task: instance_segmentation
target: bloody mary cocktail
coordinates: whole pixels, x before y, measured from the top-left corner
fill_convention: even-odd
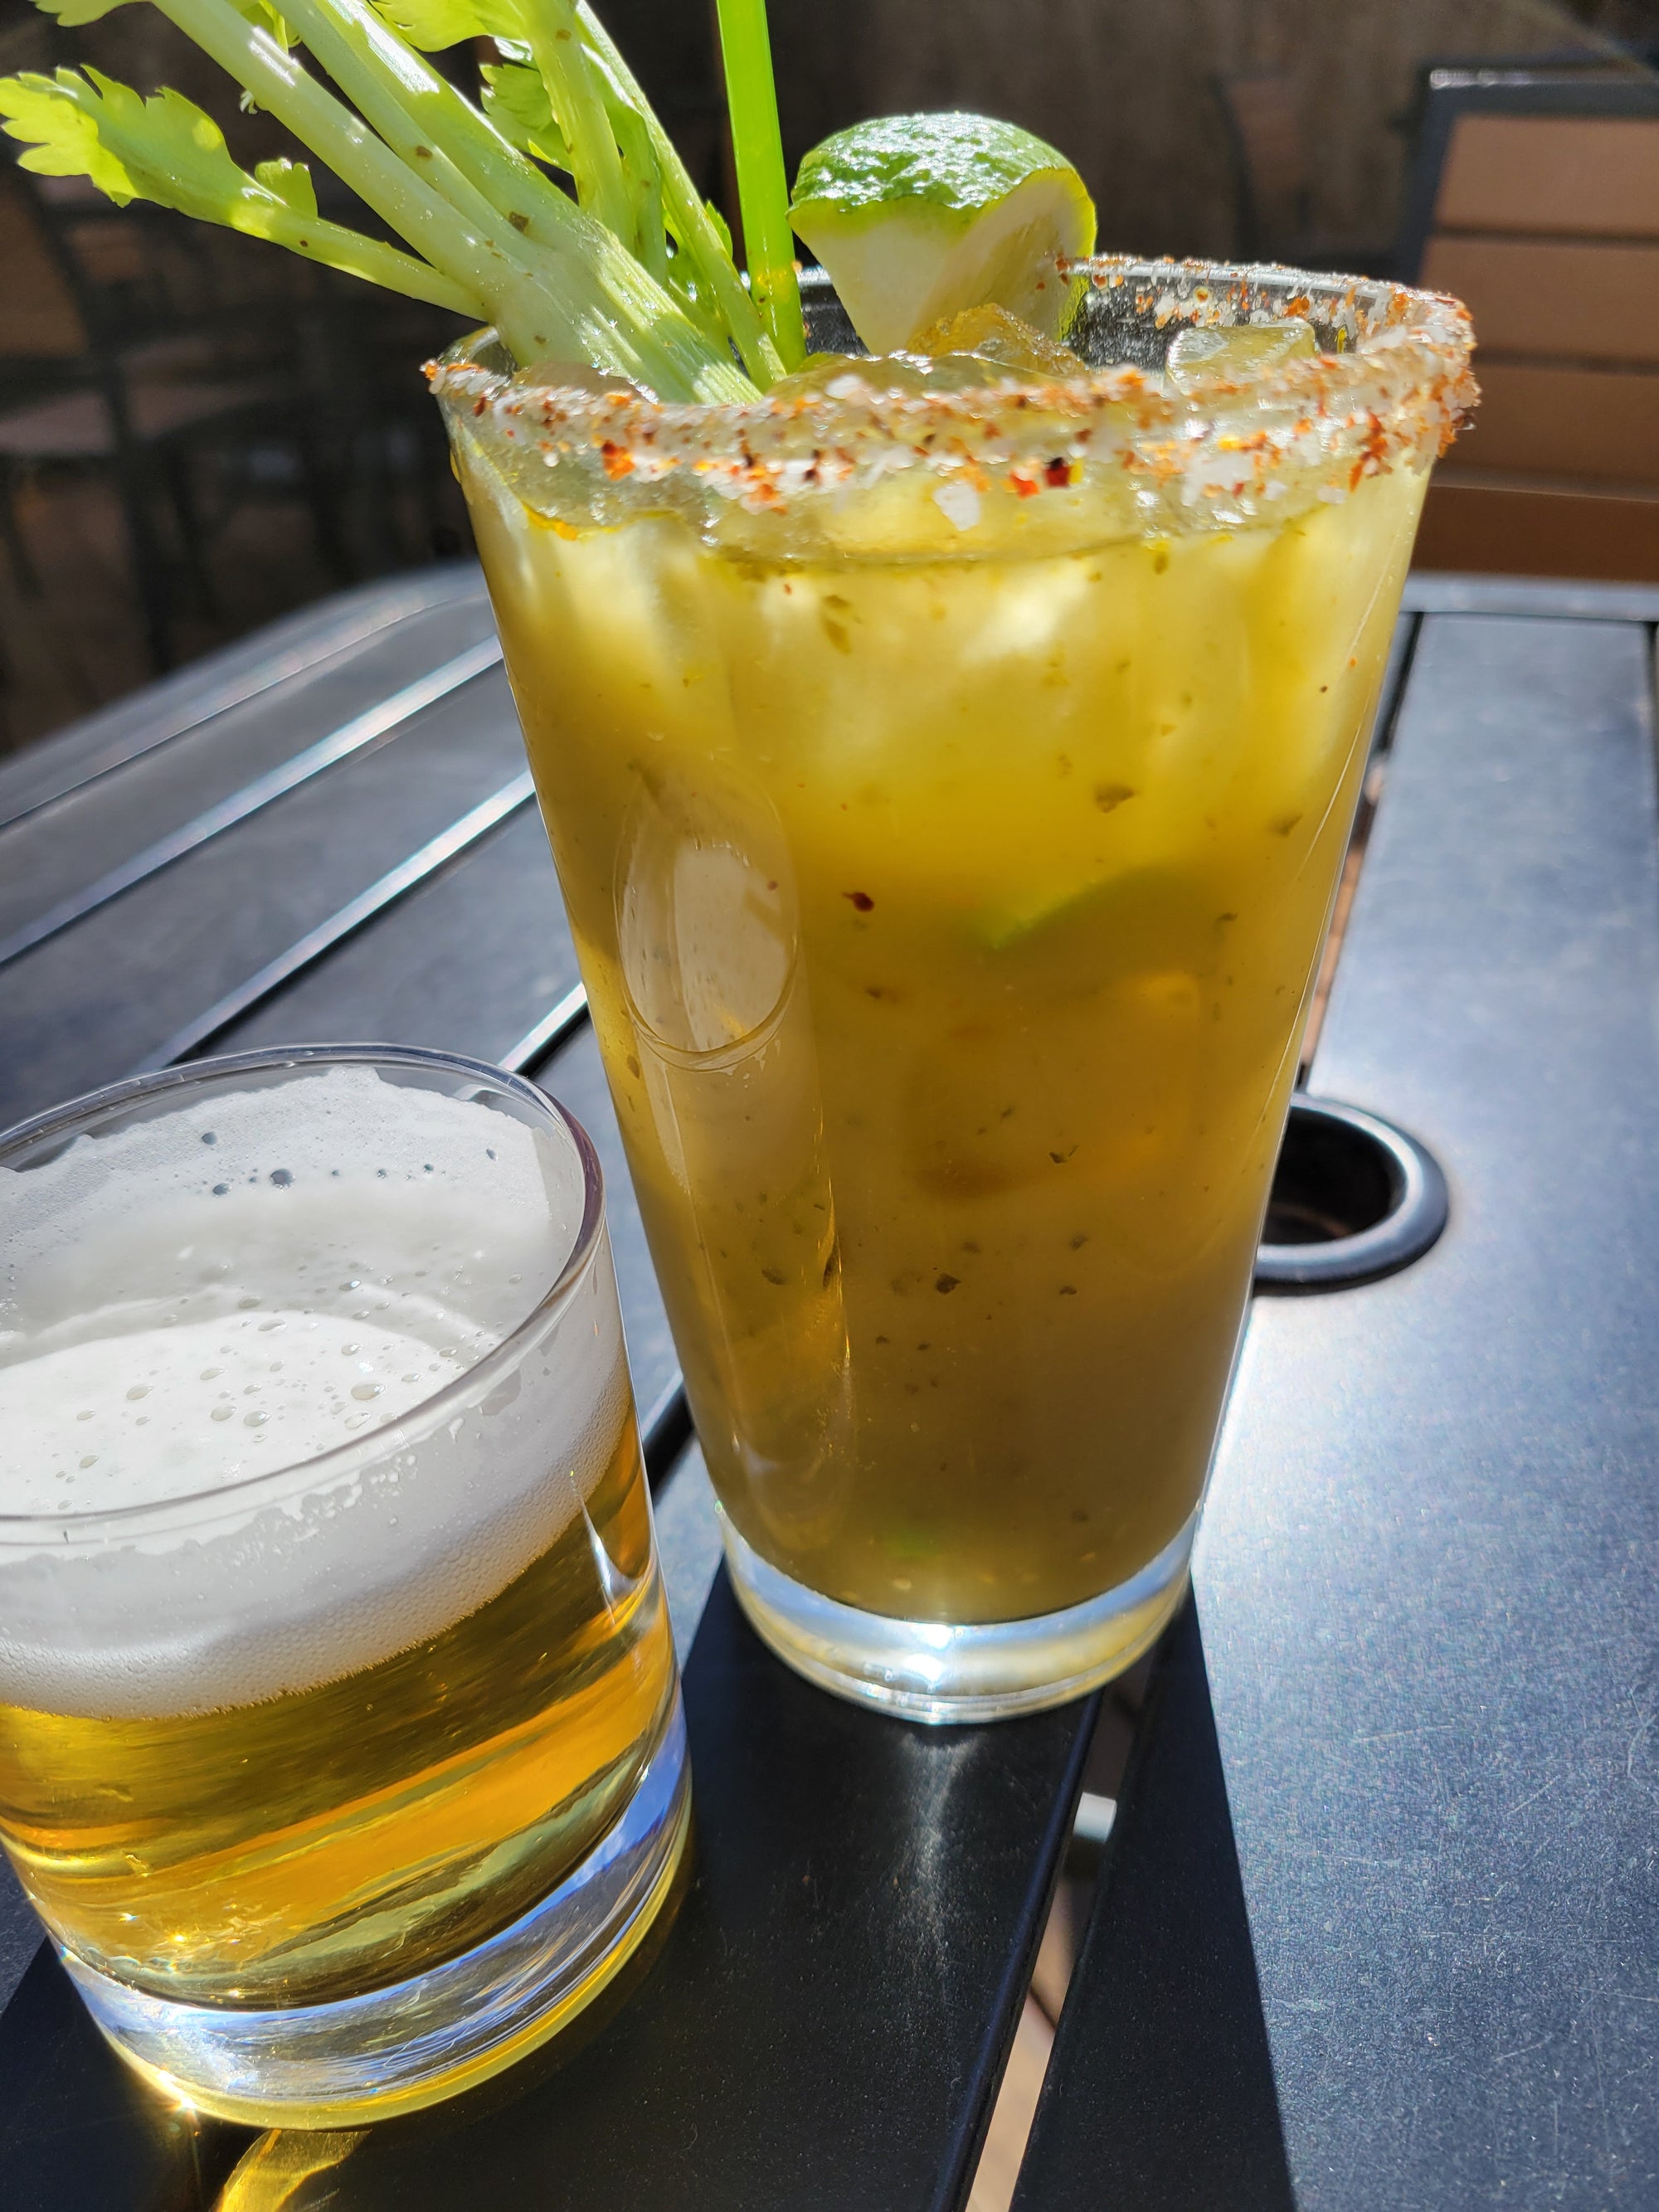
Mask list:
[[[675,407],[509,372],[475,343],[439,374],[618,1115],[741,1595],[764,1634],[831,1686],[930,1717],[970,1717],[1073,1695],[1144,1649],[1177,1600],[1232,1359],[1304,1023],[1428,470],[1466,394],[1467,321],[1452,304],[1358,281],[1105,261],[1086,264],[1074,380],[830,362],[748,408]],[[1163,363],[1182,330],[1308,327],[1302,356],[1249,341],[1177,378]]]

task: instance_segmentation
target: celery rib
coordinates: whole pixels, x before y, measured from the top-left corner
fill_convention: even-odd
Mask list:
[[[508,214],[487,230],[473,222],[354,116],[283,48],[241,17],[229,0],[156,0],[160,8],[347,182],[422,255],[483,299],[516,358],[580,360],[636,380],[668,398],[742,399],[753,391],[732,362],[721,361],[672,300],[609,233],[546,182],[531,221],[542,233],[534,252]],[[375,104],[399,131],[408,116],[397,113],[404,78],[437,77],[409,50],[398,47],[399,74],[376,77]],[[460,175],[453,160],[429,165],[446,180]],[[351,54],[359,52],[343,32],[340,45]],[[498,137],[481,116],[477,130]],[[342,61],[356,84],[356,65]]]
[[[624,60],[586,0],[579,0],[579,14],[584,35],[605,62],[623,94],[641,116],[659,163],[666,218],[698,275],[708,286],[719,314],[724,319],[749,375],[763,391],[785,372],[783,363],[684,165]]]
[[[502,294],[513,272],[502,255],[477,236],[442,197],[414,173],[265,32],[247,21],[228,0],[155,0],[160,10],[332,168],[362,199],[428,259],[493,301]],[[503,332],[514,349],[529,331]],[[549,301],[550,316],[562,315],[556,302]]]
[[[786,368],[795,369],[805,357],[805,344],[789,216],[789,197],[782,152],[764,0],[716,0],[749,276],[763,320]]]
[[[591,214],[625,240],[630,230],[630,210],[619,156],[604,103],[585,56],[571,0],[520,0],[520,14],[537,66],[542,76],[570,154],[579,197]]]
[[[238,200],[224,219],[227,227],[283,246],[319,264],[403,295],[468,317],[488,317],[487,303],[459,283],[422,261],[389,245],[321,218],[310,219],[277,206],[269,210]]]
[[[431,159],[430,179],[476,220],[512,226],[514,261],[526,258],[520,241],[553,256],[575,336],[561,357],[586,360],[640,381],[665,398],[736,400],[753,395],[717,342],[712,343],[611,231],[556,187],[422,58],[408,48],[361,0],[296,0],[288,13],[319,59],[397,154],[411,165]],[[514,346],[521,361],[544,356],[558,349],[547,345],[527,356]]]
[[[381,0],[388,21],[366,0],[283,0],[280,16],[274,0],[155,0],[160,11],[354,191],[413,250],[408,253],[320,218],[309,183],[239,170],[212,118],[169,91],[149,101],[109,80],[73,87],[27,76],[0,80],[11,135],[36,140],[25,161],[52,173],[85,173],[118,202],[137,193],[248,233],[412,296],[493,319],[518,361],[580,361],[631,379],[665,400],[737,404],[752,400],[801,350],[775,115],[771,124],[774,216],[781,216],[783,249],[757,215],[756,298],[745,292],[719,229],[617,51],[580,0]],[[517,72],[529,60],[550,103],[547,139],[566,155],[577,193],[568,195],[524,149],[547,150],[507,119],[511,139],[416,52],[486,33],[503,37]],[[763,8],[751,20],[744,61],[751,118],[756,86],[770,84]],[[92,20],[121,0],[39,0],[71,23]],[[299,40],[316,61],[316,75],[289,46]]]
[[[493,125],[359,0],[295,0],[289,15],[319,61],[394,152],[412,167],[424,163],[428,179],[467,220],[503,245],[502,221],[512,227],[508,260],[520,265],[526,244],[550,258],[571,331],[568,343],[526,348],[503,330],[521,362],[550,356],[582,360],[637,380],[666,398],[742,399],[753,394],[717,341],[712,343],[607,227],[575,204],[500,136]]]

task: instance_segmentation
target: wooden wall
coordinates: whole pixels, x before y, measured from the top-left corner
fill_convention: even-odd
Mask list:
[[[787,153],[793,159],[827,131],[867,115],[953,106],[1008,117],[1053,140],[1079,165],[1097,198],[1103,246],[1152,253],[1223,253],[1233,244],[1234,192],[1228,152],[1211,85],[1216,74],[1279,67],[1294,75],[1316,179],[1313,228],[1338,239],[1387,242],[1394,235],[1405,153],[1404,137],[1389,125],[1411,101],[1415,64],[1425,57],[1531,53],[1604,42],[1564,8],[1541,0],[770,0]]]
[[[1235,187],[1212,82],[1218,74],[1280,68],[1294,76],[1316,182],[1311,228],[1332,238],[1374,244],[1394,236],[1406,142],[1391,123],[1408,108],[1418,62],[1427,57],[1525,54],[1607,43],[1557,0],[769,0],[787,154],[792,164],[826,132],[869,115],[954,106],[1008,117],[1048,137],[1079,163],[1098,201],[1103,246],[1149,252],[1225,253],[1233,244]],[[122,8],[85,28],[66,32],[21,0],[0,0],[0,67],[37,67],[88,59],[148,90],[165,78],[218,113],[244,159],[276,149],[270,118],[240,118],[214,67],[149,8]],[[719,106],[709,0],[596,0],[700,179],[720,195]]]

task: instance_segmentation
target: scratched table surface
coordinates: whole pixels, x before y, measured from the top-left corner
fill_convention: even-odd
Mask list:
[[[1016,2212],[1431,2211],[1474,2206],[1649,2206],[1659,2201],[1659,834],[1653,776],[1653,590],[1425,577],[1412,581],[1376,738],[1382,792],[1310,1087],[1391,1117],[1429,1145],[1451,1185],[1449,1231],[1411,1269],[1358,1290],[1255,1301],[1226,1422],[1188,1605],[1160,1652],[1015,2196]],[[700,1822],[694,1879],[658,1958],[627,2005],[550,2065],[478,2102],[375,2131],[329,2179],[332,2212],[449,2212],[459,2203],[705,2212],[953,2212],[966,2198],[1074,1814],[1095,1702],[989,1729],[921,1731],[826,1698],[762,1650],[732,1603],[479,576],[460,565],[343,595],[125,701],[0,769],[0,1125],[143,1067],[252,1045],[368,1037],[453,1048],[525,1071],[585,1120],[605,1161],[619,1275],[686,1686]],[[0,1880],[0,2201],[9,2212],[207,2212],[251,2137],[159,2107],[100,2044],[8,1875]]]

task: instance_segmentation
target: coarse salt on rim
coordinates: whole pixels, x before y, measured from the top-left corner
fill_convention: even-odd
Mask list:
[[[630,389],[583,388],[513,374],[492,332],[476,333],[428,370],[453,427],[491,459],[538,511],[605,523],[672,507],[780,511],[917,468],[977,493],[1005,489],[1023,500],[1087,488],[1107,474],[1129,479],[1148,527],[1229,527],[1274,510],[1294,487],[1305,497],[1344,498],[1368,477],[1407,461],[1425,467],[1449,445],[1478,396],[1468,367],[1474,337],[1468,312],[1456,300],[1383,282],[1290,270],[1101,257],[1066,265],[1079,289],[1071,332],[1082,352],[1115,344],[1142,356],[1056,381],[1009,374],[981,391],[884,389],[852,368],[831,385],[773,392],[741,404],[665,404]],[[1292,317],[1313,322],[1324,350],[1243,374],[1189,376],[1177,391],[1155,368],[1176,327],[1268,326]]]

